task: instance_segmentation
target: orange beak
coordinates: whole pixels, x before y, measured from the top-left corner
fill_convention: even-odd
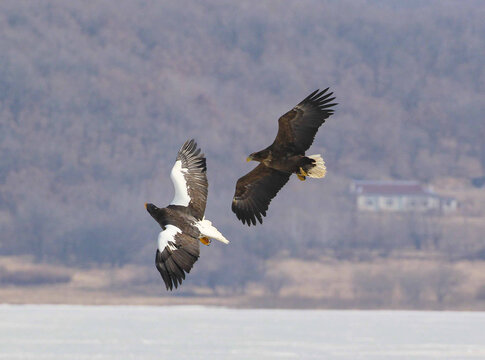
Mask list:
[[[144,204],[146,209],[147,209],[147,203]]]

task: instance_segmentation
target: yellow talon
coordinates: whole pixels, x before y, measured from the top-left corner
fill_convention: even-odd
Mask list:
[[[205,245],[208,246],[210,245],[211,241],[208,237],[203,237],[199,238],[200,242]]]
[[[298,174],[296,174],[299,180],[304,181],[305,181],[306,177],[305,179],[305,176]]]
[[[302,167],[300,167],[300,174],[303,176],[308,176],[308,174],[304,171]]]

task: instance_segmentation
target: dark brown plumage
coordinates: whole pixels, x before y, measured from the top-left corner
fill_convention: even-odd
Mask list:
[[[235,193],[232,203],[232,210],[243,223],[256,225],[257,221],[261,223],[271,201],[287,182],[293,173],[297,174],[300,180],[305,180],[306,176],[313,177],[322,177],[326,174],[323,160],[320,155],[305,156],[305,152],[310,147],[319,128],[329,116],[334,113],[333,106],[338,105],[332,102],[335,98],[332,92],[327,92],[328,88],[322,91],[317,90],[312,93],[292,109],[278,119],[279,126],[277,135],[273,143],[264,150],[251,154],[247,159],[261,162],[257,167],[237,181]]]

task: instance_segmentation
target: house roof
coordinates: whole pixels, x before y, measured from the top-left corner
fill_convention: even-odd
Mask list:
[[[352,191],[358,194],[375,195],[400,195],[429,196],[435,196],[435,194],[429,189],[423,185],[415,181],[355,181],[352,185]]]

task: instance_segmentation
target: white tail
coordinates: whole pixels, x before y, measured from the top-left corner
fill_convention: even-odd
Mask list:
[[[307,157],[315,160],[315,163],[311,169],[307,172],[308,176],[312,178],[321,178],[325,177],[326,173],[326,169],[324,160],[320,154],[315,154],[317,155],[312,155]]]
[[[214,227],[210,221],[206,219],[203,219],[195,224],[201,233],[203,235],[209,238],[211,238],[227,244],[230,242],[218,231],[218,229]]]

